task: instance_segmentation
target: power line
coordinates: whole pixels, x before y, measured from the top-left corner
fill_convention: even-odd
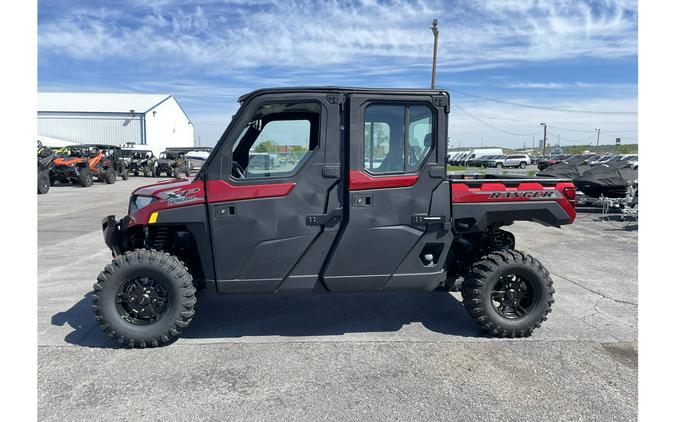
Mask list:
[[[591,132],[593,130],[587,130],[573,129],[565,128],[549,125],[549,127],[557,129],[564,131],[572,132],[587,133]],[[612,133],[635,132],[639,131],[637,129],[633,130],[607,130],[603,128],[603,131],[606,131]]]
[[[526,108],[545,110],[551,111],[562,112],[585,114],[615,115],[637,115],[637,112],[613,111],[604,111],[583,110],[565,109],[550,107],[537,106],[507,101],[477,95],[468,93],[454,89],[450,89],[449,91],[463,95],[488,101],[516,106]]]
[[[466,110],[462,107],[456,104],[454,105],[461,110],[470,117],[478,122],[499,132],[507,134],[513,136],[531,136],[535,135],[539,133],[538,131],[533,133],[525,134],[514,133],[497,127],[490,124],[484,121],[473,115]]]

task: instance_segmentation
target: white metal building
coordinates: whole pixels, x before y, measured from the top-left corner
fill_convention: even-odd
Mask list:
[[[38,96],[38,136],[55,138],[76,143],[95,143],[119,145],[131,143],[151,149],[156,155],[168,147],[188,147],[194,145],[194,129],[192,123],[173,96],[164,94],[106,93],[82,93],[40,92]]]

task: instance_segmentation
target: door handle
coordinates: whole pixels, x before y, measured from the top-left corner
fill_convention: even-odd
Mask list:
[[[436,224],[441,224],[445,223],[447,217],[444,215],[439,215],[435,216],[431,215],[413,215],[411,221],[412,219],[412,225]]]
[[[222,205],[214,207],[215,218],[217,219],[235,217],[237,214],[235,205]]]

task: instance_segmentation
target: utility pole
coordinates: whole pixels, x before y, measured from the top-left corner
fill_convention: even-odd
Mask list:
[[[596,152],[598,152],[599,146],[599,142],[600,130],[601,129],[597,128],[595,130],[597,133],[596,148]]]
[[[544,129],[543,151],[542,155],[545,156],[546,156],[546,152],[547,136],[547,127],[546,123],[540,123],[541,127],[542,125]]]
[[[437,56],[438,35],[439,33],[437,26],[437,19],[433,19],[431,29],[433,33],[434,37],[433,63],[432,66],[431,89],[435,89],[436,70]]]

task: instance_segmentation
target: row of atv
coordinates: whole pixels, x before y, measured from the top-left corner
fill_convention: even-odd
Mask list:
[[[83,187],[89,187],[96,181],[114,184],[119,176],[126,181],[131,173],[151,177],[158,177],[164,174],[170,177],[180,178],[182,174],[188,176],[190,172],[189,160],[182,154],[169,151],[163,152],[157,160],[151,151],[137,151],[127,154],[118,146],[102,144],[89,144],[75,145],[54,149],[44,146],[38,140],[38,194],[46,194],[55,183],[79,185]]]
[[[141,175],[147,177],[159,177],[164,174],[168,177],[180,178],[182,174],[189,177],[191,170],[190,160],[186,158],[184,153],[175,151],[168,150],[161,153],[158,158],[154,156],[153,152],[149,150],[129,149],[122,149],[121,155],[126,163],[129,172],[136,176]]]

